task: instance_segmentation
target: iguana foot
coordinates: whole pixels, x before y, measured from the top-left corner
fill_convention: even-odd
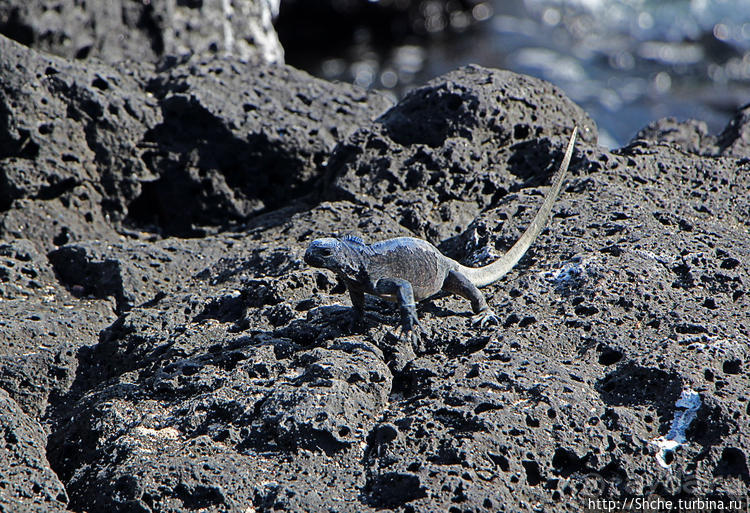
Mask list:
[[[399,340],[404,340],[411,345],[412,349],[416,352],[425,352],[426,348],[424,338],[426,334],[422,327],[418,325],[417,327],[407,330],[403,329],[399,329],[399,332],[397,336]]]
[[[500,320],[491,309],[487,309],[473,316],[472,321],[472,326],[477,326],[481,328],[491,325],[500,325]]]
[[[402,323],[399,331],[398,338],[400,340],[405,340],[409,343],[415,351],[423,352],[425,348],[423,338],[426,334],[417,317],[415,312],[408,312],[402,319]]]
[[[364,318],[357,316],[352,316],[346,324],[347,331],[351,333],[362,333],[366,328],[366,323]]]

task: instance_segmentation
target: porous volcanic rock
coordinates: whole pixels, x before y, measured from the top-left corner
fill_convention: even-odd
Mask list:
[[[98,212],[107,230],[99,237],[52,241],[4,231],[0,254],[0,315],[16,341],[1,348],[16,360],[0,368],[13,419],[26,415],[46,429],[48,463],[67,493],[49,495],[73,511],[435,511],[581,511],[586,497],[748,495],[749,350],[750,210],[750,160],[739,154],[748,120],[741,112],[719,137],[703,133],[699,123],[659,122],[615,152],[595,146],[596,129],[585,113],[549,85],[514,74],[469,66],[436,79],[382,115],[383,99],[351,88],[317,81],[288,68],[246,69],[227,59],[175,61],[158,70],[141,69],[127,78],[150,121],[119,132],[104,123],[88,123],[79,143],[110,138],[108,163],[141,158],[147,175],[112,173],[89,147],[70,173],[106,201]],[[301,258],[310,239],[337,234],[361,235],[367,242],[403,235],[424,235],[464,264],[481,265],[509,248],[534,217],[575,123],[582,129],[566,182],[548,227],[514,271],[482,291],[502,322],[497,326],[474,327],[466,300],[443,296],[419,305],[425,344],[417,349],[398,336],[398,311],[390,304],[368,297],[364,327],[353,323],[344,285],[332,273],[306,267]],[[48,176],[36,155],[54,151],[37,142],[39,153],[26,153],[25,139],[35,140],[33,104],[21,108],[4,92],[0,139],[16,144],[0,165],[21,161],[34,172],[5,207],[21,221],[28,202],[60,202],[75,219],[86,219],[79,203],[37,196]],[[49,358],[26,369],[21,364],[42,342],[59,354],[63,370],[55,374]],[[264,162],[295,163],[230,174],[260,146]],[[179,192],[184,203],[168,203],[161,191],[178,189],[183,179],[192,185]],[[286,172],[294,186],[272,193],[269,183]],[[20,375],[48,374],[33,381],[41,399],[33,399]],[[72,89],[85,90],[89,83],[70,70]],[[32,487],[32,501],[47,503],[45,492]],[[245,98],[231,83],[255,90]],[[129,150],[147,141],[146,156]],[[42,88],[31,73],[27,90]],[[2,73],[26,73],[8,63]],[[145,195],[150,180],[164,186]]]
[[[158,173],[159,179],[144,186],[140,196],[130,205],[131,217],[139,223],[156,223],[164,233],[180,235],[197,235],[201,226],[220,226],[287,205],[293,200],[310,193],[332,149],[338,141],[392,105],[384,96],[344,84],[330,84],[289,67],[278,66],[248,67],[231,60],[189,61],[166,68],[150,81],[148,91],[160,100],[163,120],[145,135],[145,143],[155,145],[143,155],[147,165]],[[175,216],[170,205],[177,201],[184,202],[183,215]]]
[[[534,181],[544,169],[552,173],[554,165],[549,153],[554,146],[562,153],[572,125],[579,125],[583,141],[595,141],[598,136],[594,124],[586,114],[552,85],[541,80],[509,72],[467,67],[439,78],[413,91],[368,129],[362,130],[335,151],[328,169],[332,177],[331,197],[347,199],[365,204],[386,206],[390,213],[414,233],[435,243],[461,232],[481,212],[495,205],[518,184],[518,179]],[[500,162],[508,162],[510,174],[502,170]]]
[[[269,63],[282,63],[284,53],[272,24],[274,13],[273,3],[266,0],[227,0],[223,2],[213,2],[168,0],[157,2],[145,2],[133,0],[110,0],[106,2],[82,2],[74,0],[34,0],[25,2],[10,0],[0,3],[0,34],[33,48],[71,59],[84,59],[92,57],[112,63],[128,60],[137,61],[155,61],[166,55],[200,54],[223,55],[231,54],[243,60],[254,59]]]
[[[0,388],[0,428],[3,434],[3,442],[0,446],[0,455],[3,463],[0,467],[0,487],[2,491],[0,498],[0,507],[3,511],[46,512],[66,512],[68,500],[63,484],[51,469],[45,455],[46,436],[40,424],[28,417],[4,389]]]
[[[265,210],[283,207],[309,192],[335,142],[385,110],[390,104],[387,98],[346,85],[333,85],[286,66],[248,65],[234,58],[170,60],[157,70],[148,65],[133,65],[122,72],[96,61],[80,64],[40,54],[0,36],[1,71],[0,95],[0,236],[30,238],[48,251],[66,243],[88,239],[117,240],[124,229],[196,236],[215,227],[238,223]],[[173,205],[180,205],[180,215],[174,214]]]
[[[738,111],[725,129],[718,137],[718,144],[721,150],[722,155],[732,156],[740,158],[747,158],[750,154],[750,104],[743,107]]]
[[[0,353],[0,387],[6,391],[12,400],[34,419],[40,419],[49,405],[49,397],[56,401],[66,394],[73,381],[78,362],[76,354],[80,346],[96,344],[100,331],[115,321],[113,305],[104,301],[78,300],[58,284],[52,267],[46,257],[38,252],[34,244],[25,238],[0,242]]]

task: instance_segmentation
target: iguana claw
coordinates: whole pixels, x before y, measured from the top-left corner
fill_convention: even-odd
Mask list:
[[[423,337],[426,333],[416,317],[408,316],[406,320],[401,325],[397,336],[399,340],[404,340],[411,344],[412,348],[416,351],[423,351],[424,349]]]
[[[500,325],[500,320],[491,309],[487,309],[473,316],[472,321],[472,326],[478,326],[481,328],[491,325]]]

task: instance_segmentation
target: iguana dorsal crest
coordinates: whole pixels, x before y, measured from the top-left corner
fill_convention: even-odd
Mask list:
[[[357,236],[351,235],[347,235],[341,238],[341,240],[345,242],[349,242],[363,246],[366,245],[363,240],[363,239]]]

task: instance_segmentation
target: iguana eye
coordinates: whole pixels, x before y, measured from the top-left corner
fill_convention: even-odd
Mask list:
[[[320,255],[324,257],[328,257],[332,255],[332,250],[329,248],[321,248],[320,251]]]

